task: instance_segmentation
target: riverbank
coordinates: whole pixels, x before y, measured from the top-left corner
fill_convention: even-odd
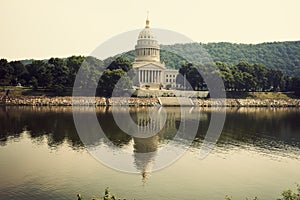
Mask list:
[[[6,105],[13,106],[17,105],[24,106],[72,106],[72,102],[76,106],[110,106],[114,105],[127,106],[136,106],[134,107],[143,106],[159,106],[160,104],[159,98],[132,98],[128,99],[122,98],[109,98],[97,97],[93,98],[85,97],[75,98],[77,99],[73,102],[72,101],[72,96],[64,97],[58,97],[36,96],[15,96],[6,98],[6,100],[1,102],[1,105]],[[226,99],[225,107],[300,107],[300,99]],[[213,102],[209,99],[202,99],[192,98],[193,106],[206,107],[215,107],[221,105],[221,101],[217,100]],[[169,97],[172,98],[177,98],[175,97]],[[176,106],[180,106],[179,104]]]

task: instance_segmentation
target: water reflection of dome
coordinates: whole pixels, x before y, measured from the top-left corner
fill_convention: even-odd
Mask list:
[[[142,179],[143,183],[145,183],[148,177],[149,172],[151,172],[152,166],[155,160],[155,159],[157,152],[156,153],[158,146],[158,135],[157,135],[147,138],[133,138],[134,144],[134,163],[136,167],[137,170],[140,171],[142,175]]]

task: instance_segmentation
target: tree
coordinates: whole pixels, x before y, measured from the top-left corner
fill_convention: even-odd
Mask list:
[[[293,90],[296,96],[300,96],[300,77],[292,77],[290,83],[291,81],[289,88],[292,92]]]
[[[283,83],[284,77],[282,71],[278,70],[270,69],[272,70],[269,70],[266,76],[267,76],[268,80],[268,85],[272,91],[279,91],[280,89],[280,87]]]
[[[28,73],[27,69],[25,67],[22,62],[18,61],[12,61],[8,64],[13,68],[13,78],[12,83],[15,85],[19,83],[22,83],[20,84],[24,85],[26,84],[26,80],[25,79]]]
[[[97,93],[99,95],[107,97],[111,97],[114,90],[115,89],[116,90],[116,94],[121,94],[124,90],[125,89],[129,89],[132,87],[132,83],[130,78],[122,69],[110,70],[108,69],[104,71],[99,82]]]
[[[44,87],[42,88],[50,87],[52,83],[52,75],[50,71],[49,70],[49,65],[45,62],[41,60],[38,60],[34,61],[30,64],[26,65],[26,68],[30,76],[30,79],[27,81],[32,84],[33,82],[34,84],[34,86],[37,90],[37,87]]]
[[[117,57],[116,59],[111,62],[107,68],[108,69],[112,71],[113,70],[120,69],[124,71],[125,72],[127,72],[132,69],[132,63],[127,59],[121,56],[122,57]]]
[[[268,80],[266,76],[268,71],[268,70],[264,65],[260,64],[254,64],[253,66],[254,72],[253,70],[253,74],[256,78],[256,83],[257,81],[256,87],[256,91],[265,91],[267,86],[267,82]]]
[[[111,97],[113,92],[114,91],[116,95],[121,95],[124,90],[133,88],[132,87],[132,82],[131,80],[134,74],[129,71],[133,68],[131,62],[126,59],[122,57],[118,57],[110,63],[110,64],[107,68],[102,74],[101,78],[100,78],[97,90],[97,94],[103,96],[107,97]]]
[[[66,61],[66,64],[69,70],[69,74],[67,80],[66,86],[68,87],[72,87],[74,83],[75,79],[76,76],[79,69],[86,58],[83,56],[70,56],[72,57],[68,57]]]
[[[176,79],[176,83],[179,84],[183,85],[181,86],[187,87],[186,85],[186,81],[190,81],[188,80],[187,79],[187,75],[193,66],[193,64],[191,63],[184,63],[179,70],[179,72],[181,75],[182,76],[178,76]],[[185,79],[187,80],[184,80]]]
[[[230,90],[234,88],[234,78],[232,74],[232,72],[229,66],[225,63],[220,62],[216,62],[216,64],[218,68],[224,83],[224,85],[226,89],[226,90]]]
[[[69,74],[69,70],[66,64],[65,60],[58,58],[52,58],[48,60],[49,71],[52,76],[52,86],[50,86],[56,90],[54,91],[63,91],[67,85],[68,81],[67,82],[67,78]]]
[[[82,63],[80,67],[80,73],[77,73],[77,83],[76,87],[83,89],[92,89],[97,88],[98,82],[100,77],[103,72],[104,65],[102,61],[96,58],[92,57],[86,57],[86,58]]]
[[[187,74],[186,78],[193,90],[200,90],[203,86],[203,79],[198,70],[197,67],[194,66],[190,68]]]
[[[13,77],[13,69],[6,59],[0,59],[0,85],[2,86],[6,86],[11,84]]]

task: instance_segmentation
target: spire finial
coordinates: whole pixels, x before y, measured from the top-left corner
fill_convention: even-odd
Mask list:
[[[146,28],[149,28],[149,22],[150,24],[149,17],[149,11],[147,11],[147,15],[146,24]]]

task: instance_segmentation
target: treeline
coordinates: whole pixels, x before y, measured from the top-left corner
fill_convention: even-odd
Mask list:
[[[42,89],[47,90],[56,94],[60,94],[69,89],[69,90],[73,88],[74,82],[79,69],[81,68],[79,81],[80,89],[91,89],[96,87],[97,95],[104,96],[110,96],[116,84],[122,76],[122,81],[120,82],[118,87],[123,88],[131,88],[132,84],[131,78],[125,73],[132,68],[132,63],[122,57],[114,59],[109,59],[105,61],[102,61],[94,57],[74,56],[62,59],[60,58],[51,58],[48,60],[34,60],[25,65],[20,61],[13,61],[9,62],[5,59],[0,59],[0,86],[14,86],[19,85],[27,87],[32,87],[33,90]]]
[[[242,62],[236,65],[230,65],[220,62],[216,63],[197,64],[187,63],[183,64],[179,71],[182,76],[177,76],[177,83],[183,85],[184,85],[183,77],[186,77],[186,80],[190,83],[187,86],[194,90],[206,90],[207,87],[200,73],[205,76],[205,75],[210,76],[206,73],[218,73],[223,80],[226,91],[243,91],[247,92],[252,91],[295,91],[296,95],[300,95],[300,78],[284,75],[282,71],[273,69],[269,69],[261,64],[250,64],[246,62]]]
[[[191,43],[183,44],[165,45],[161,45],[161,49],[166,50],[164,51],[175,53],[172,55],[168,54],[165,60],[162,55],[162,60],[164,60],[167,66],[178,69],[178,62],[172,62],[172,60],[177,60],[177,58],[174,54],[184,58],[189,62],[195,63],[198,62],[223,62],[229,65],[236,65],[241,62],[256,63],[260,63],[266,66],[270,69],[274,69],[281,70],[285,74],[295,76],[300,76],[300,41],[295,41],[291,42],[275,42],[256,44],[237,44],[224,42],[203,44],[204,43]]]
[[[64,59],[58,58],[51,58],[48,60],[35,60],[24,65],[21,61],[13,61],[9,62],[5,59],[0,59],[0,86],[12,86],[19,85],[31,87],[35,90],[40,89],[45,89],[60,94],[69,89],[70,90],[73,88],[75,79],[80,68],[80,78],[77,85],[78,89],[96,89],[96,95],[110,97],[113,91],[122,93],[122,89],[131,89],[134,75],[132,71],[132,63],[127,59],[123,57],[109,58],[103,61],[93,57],[76,56],[72,56]],[[235,65],[230,65],[222,62],[199,64],[195,64],[184,62],[179,69],[179,73],[186,77],[192,89],[197,90],[203,90],[207,89],[204,81],[198,70],[204,74],[211,70],[215,66],[215,72],[220,74],[224,82],[225,87],[227,91],[295,91],[296,95],[300,95],[300,78],[286,75],[280,70],[270,69],[261,64],[250,64],[246,62],[241,62]],[[176,82],[180,85],[184,85],[182,76],[178,76]]]

